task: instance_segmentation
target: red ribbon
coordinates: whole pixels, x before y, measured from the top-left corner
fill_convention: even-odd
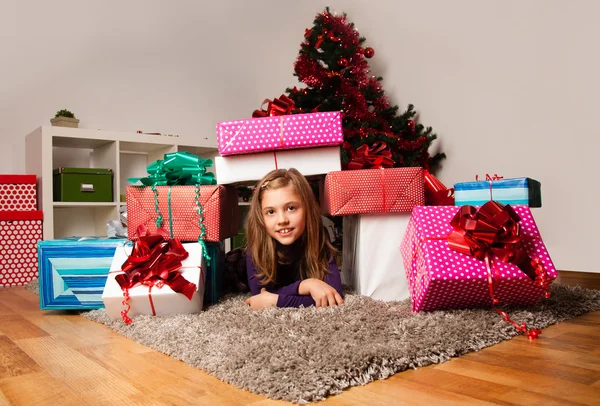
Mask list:
[[[546,290],[545,297],[549,297],[549,281],[540,260],[531,258],[522,248],[523,238],[519,224],[520,218],[510,205],[504,205],[495,201],[488,201],[478,210],[472,206],[467,205],[461,207],[450,223],[455,231],[447,236],[448,245],[451,249],[484,261],[488,272],[488,280],[492,306],[497,313],[503,316],[503,320],[511,323],[519,330],[524,332],[530,340],[536,339],[541,331],[533,329],[528,331],[526,324],[518,325],[510,319],[507,313],[499,310],[494,306],[500,302],[494,295],[494,277],[492,273],[492,258],[496,257],[502,262],[514,264],[529,277]],[[498,270],[494,267],[497,275]]]
[[[427,203],[427,205],[452,206],[454,205],[454,188],[448,188],[436,177],[430,173],[428,169],[424,169],[425,192]]]
[[[154,316],[155,312],[150,292],[153,286],[160,288],[166,284],[174,291],[182,294],[191,300],[197,286],[183,277],[179,270],[182,266],[181,261],[187,258],[189,254],[178,239],[170,239],[165,229],[158,229],[156,235],[149,235],[143,225],[138,228],[139,239],[135,243],[131,254],[121,267],[122,274],[117,275],[115,279],[124,292],[124,299],[123,304],[126,308],[121,313],[124,322],[130,325],[132,321],[127,315],[130,308],[129,301],[130,301],[129,290],[139,284],[149,286],[149,298]]]
[[[377,141],[370,146],[366,144],[361,145],[352,155],[351,159],[348,165],[348,170],[363,169],[373,169],[392,168],[395,162],[391,159],[392,154],[385,142],[381,141]]]
[[[265,99],[261,105],[261,110],[255,110],[252,115],[253,118],[258,118],[270,116],[279,116],[291,114],[294,108],[295,104],[293,100],[284,94],[283,94],[278,98],[273,99],[275,100]],[[267,104],[267,109],[263,109],[263,105]]]
[[[490,191],[490,200],[493,200],[493,191],[492,182],[495,180],[499,180],[505,178],[502,176],[500,176],[496,174],[492,175],[490,175],[486,173],[486,176],[485,181],[489,181]],[[476,182],[477,181],[479,181],[478,176],[477,174],[475,177]]]

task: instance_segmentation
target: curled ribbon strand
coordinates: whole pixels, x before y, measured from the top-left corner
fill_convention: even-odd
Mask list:
[[[472,256],[479,260],[485,261],[487,271],[490,294],[494,310],[503,317],[503,320],[512,323],[519,331],[523,331],[530,340],[536,339],[541,331],[533,329],[528,330],[526,324],[519,325],[509,318],[508,314],[495,308],[499,302],[494,293],[494,284],[495,278],[492,271],[493,265],[492,259],[496,258],[502,262],[514,264],[531,279],[544,289],[546,298],[550,296],[549,287],[550,282],[539,258],[531,259],[522,247],[524,239],[521,233],[520,220],[519,216],[510,205],[504,205],[495,201],[488,201],[478,210],[472,206],[462,206],[453,218],[450,223],[455,231],[447,236],[448,246],[455,251]]]

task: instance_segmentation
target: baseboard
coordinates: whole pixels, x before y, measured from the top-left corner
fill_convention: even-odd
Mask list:
[[[573,271],[565,270],[558,270],[558,277],[555,282],[565,285],[572,285],[570,286],[578,285],[585,288],[592,289],[600,290],[600,273],[584,272]]]

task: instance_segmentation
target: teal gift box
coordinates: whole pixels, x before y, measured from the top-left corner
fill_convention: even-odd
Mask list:
[[[207,251],[211,259],[209,265],[207,265],[207,272],[205,282],[205,286],[203,302],[205,306],[216,304],[222,295],[223,289],[223,279],[225,255],[224,254],[224,242],[206,242]]]
[[[530,207],[542,207],[541,194],[541,183],[530,178],[512,178],[510,179],[499,179],[480,181],[458,183],[454,185],[454,191],[455,205],[460,206],[467,205],[480,206],[493,199],[493,200],[504,204],[519,205],[527,205]]]
[[[95,237],[72,237],[62,239],[42,241],[38,242],[38,258],[40,305],[41,310],[82,310],[103,308],[104,304],[101,298],[116,247],[127,243],[127,239],[121,238]]]

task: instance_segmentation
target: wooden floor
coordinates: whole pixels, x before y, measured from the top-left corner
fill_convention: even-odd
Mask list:
[[[253,405],[260,406],[285,404],[232,387],[205,373],[127,339],[98,324],[76,315],[39,311],[38,297],[22,288],[0,288],[0,405]],[[350,389],[325,401],[328,405],[394,405],[405,404],[428,405],[459,404],[568,405],[575,404],[600,405],[600,312],[595,312],[547,328],[537,341],[529,342],[522,336],[445,363],[399,373],[386,380]]]

